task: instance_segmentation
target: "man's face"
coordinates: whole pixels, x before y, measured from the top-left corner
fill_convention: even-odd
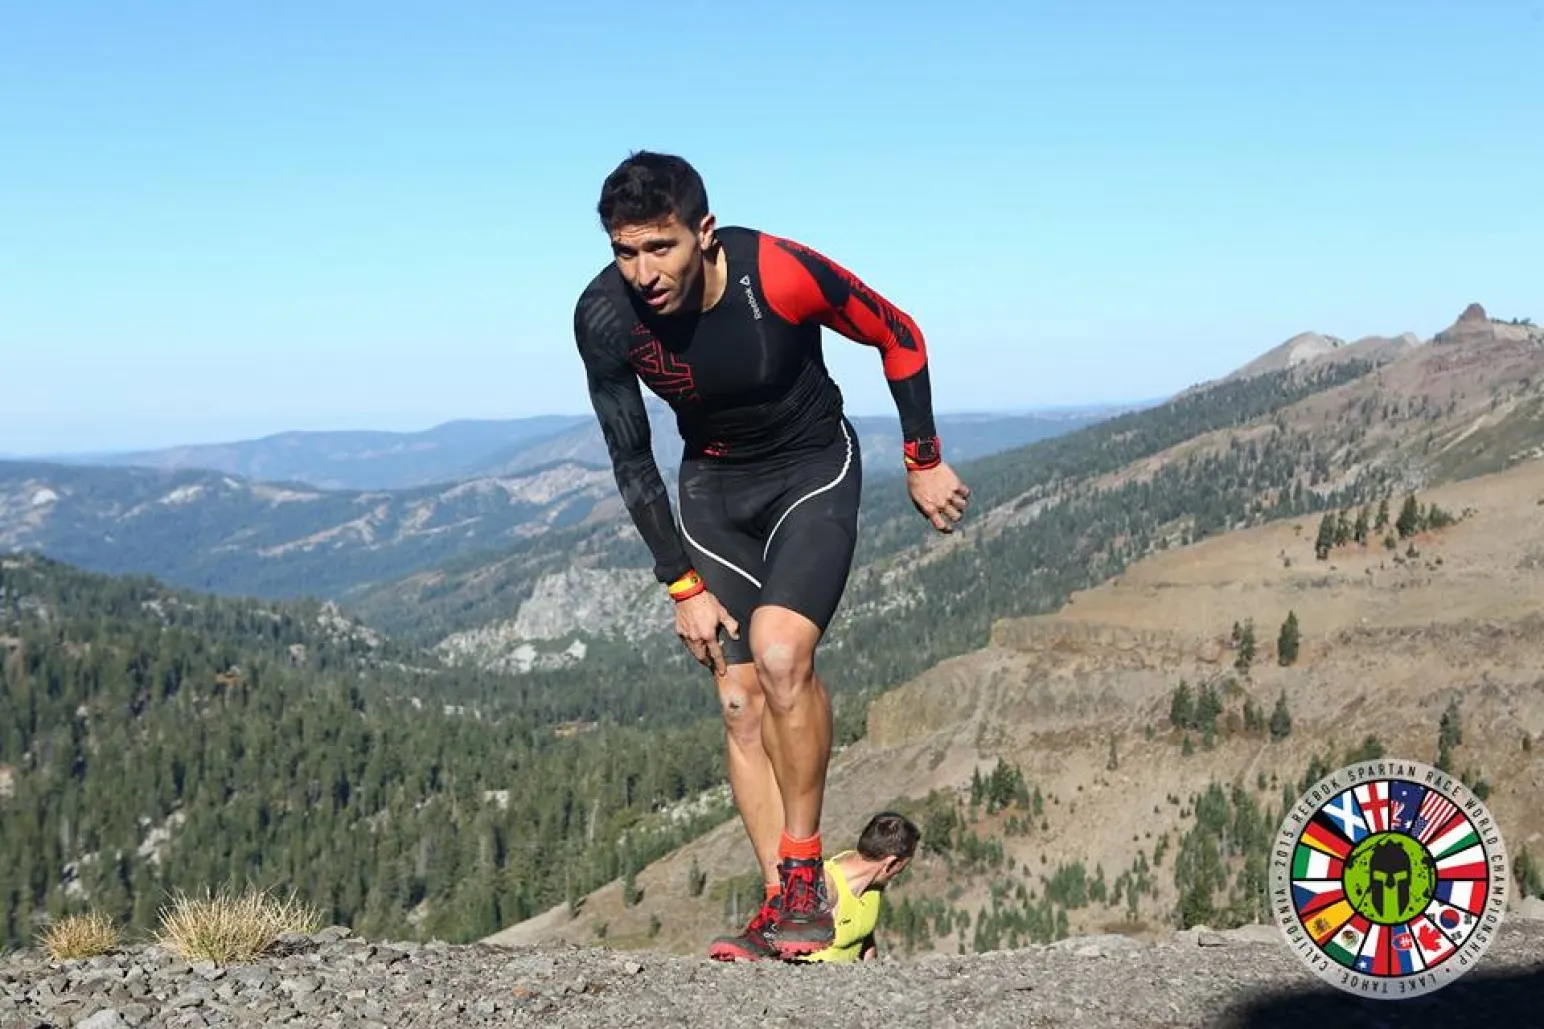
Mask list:
[[[619,269],[626,280],[654,312],[667,315],[678,312],[694,292],[702,273],[704,253],[712,241],[713,215],[707,216],[696,233],[672,214],[662,221],[619,226],[611,233],[612,249]]]

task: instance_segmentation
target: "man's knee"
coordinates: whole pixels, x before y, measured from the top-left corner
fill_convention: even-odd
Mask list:
[[[747,745],[759,742],[761,735],[761,715],[763,703],[760,687],[750,666],[732,666],[729,677],[721,683],[719,693],[723,717],[728,734],[735,742]]]
[[[768,704],[781,711],[791,708],[795,703],[801,691],[808,688],[813,680],[813,647],[800,641],[774,637],[755,648],[754,658],[757,674]]]

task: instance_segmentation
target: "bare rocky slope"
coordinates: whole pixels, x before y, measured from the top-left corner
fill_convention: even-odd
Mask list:
[[[1379,363],[1399,357],[1406,351],[1421,344],[1419,337],[1409,332],[1393,337],[1372,336],[1349,342],[1338,337],[1314,332],[1305,332],[1294,336],[1219,381],[1227,382],[1286,368],[1294,368],[1313,363],[1327,363],[1363,359]]]
[[[1538,998],[1544,990],[1544,921],[1531,911],[1506,920],[1480,964],[1435,993],[1409,999],[1354,997],[1314,977],[1268,928],[1180,933],[1147,944],[1118,936],[1100,936],[978,955],[887,958],[859,966],[721,965],[698,958],[564,946],[506,948],[364,941],[335,928],[310,937],[291,937],[270,957],[228,967],[188,963],[158,948],[137,945],[102,958],[55,964],[34,953],[0,957],[0,1029],[94,1029],[298,1026],[346,1029],[512,1026],[568,1027],[685,1025],[722,1027],[1011,1027],[1048,1026],[1153,1027],[1401,1027],[1535,1024]]]

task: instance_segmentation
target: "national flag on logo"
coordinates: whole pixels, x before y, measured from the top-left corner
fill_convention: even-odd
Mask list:
[[[1346,790],[1334,799],[1324,805],[1320,812],[1334,821],[1341,834],[1354,843],[1368,835],[1368,827],[1358,807],[1352,790]]]
[[[1399,974],[1405,974],[1417,971],[1421,966],[1416,940],[1405,925],[1391,926],[1389,931],[1392,971]]]
[[[1439,877],[1435,889],[1436,898],[1444,903],[1459,909],[1476,915],[1481,912],[1486,901],[1486,882],[1483,880],[1448,878],[1439,870]]]
[[[1458,809],[1454,803],[1435,790],[1428,790],[1424,797],[1415,819],[1411,826],[1410,833],[1423,843],[1427,842],[1447,825]]]
[[[1292,879],[1339,879],[1343,871],[1343,862],[1321,851],[1300,843],[1295,849],[1292,870]]]
[[[1424,967],[1430,967],[1456,952],[1457,944],[1443,933],[1426,916],[1419,916],[1410,923],[1411,932],[1415,940]]]
[[[1336,961],[1349,968],[1358,967],[1359,955],[1366,934],[1368,923],[1366,919],[1359,915],[1354,915],[1349,922],[1323,944],[1325,951]]]
[[[1462,945],[1478,923],[1473,914],[1434,899],[1423,914],[1456,946]]]
[[[1466,818],[1455,818],[1427,847],[1440,865],[1443,858],[1456,852],[1474,845],[1480,841],[1471,822]]]
[[[1412,826],[1422,805],[1425,788],[1418,784],[1404,780],[1395,780],[1390,786],[1390,830],[1410,834]]]
[[[1351,844],[1326,822],[1320,820],[1321,816],[1317,815],[1306,826],[1301,836],[1301,842],[1317,849],[1335,858],[1343,860],[1351,848]]]
[[[1485,876],[1487,869],[1483,848],[1476,842],[1466,849],[1450,853],[1436,862],[1438,876],[1448,876],[1456,878],[1477,879]]]
[[[1355,966],[1357,970],[1369,974],[1386,975],[1390,972],[1386,927],[1372,922],[1366,927],[1364,939]]]
[[[1324,879],[1320,880],[1305,880],[1292,883],[1294,907],[1305,921],[1313,914],[1343,898],[1344,894],[1342,884],[1339,880]]]
[[[1344,898],[1338,900],[1312,915],[1302,916],[1305,926],[1317,944],[1321,945],[1350,920],[1355,911]]]
[[[1389,824],[1389,810],[1388,783],[1385,779],[1361,784],[1353,788],[1367,827],[1373,832],[1387,831]]]

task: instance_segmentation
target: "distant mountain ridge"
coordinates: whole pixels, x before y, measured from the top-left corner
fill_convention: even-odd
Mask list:
[[[1394,337],[1370,336],[1349,342],[1339,337],[1312,331],[1297,334],[1215,382],[1222,383],[1235,381],[1277,371],[1353,361],[1368,361],[1374,364],[1381,364],[1397,358],[1409,350],[1422,345],[1421,339],[1413,333],[1407,332]]]
[[[417,436],[359,433],[276,436],[230,447],[176,448],[153,458],[160,466],[105,466],[33,461],[0,461],[0,548],[29,549],[97,572],[153,574],[181,587],[275,598],[309,595],[336,599],[365,586],[391,582],[471,553],[520,553],[538,536],[568,528],[625,522],[606,448],[593,415],[561,432],[562,417],[516,423],[466,423]],[[397,471],[415,478],[475,448],[519,436],[516,442],[482,454],[476,475],[398,488],[321,487],[300,478],[258,479],[217,468],[179,467],[190,460],[257,468],[323,471],[330,461],[364,479],[373,454],[395,455]],[[974,415],[937,419],[952,459],[964,461],[1078,428],[1099,418],[1093,411],[1055,417]],[[869,479],[901,475],[899,424],[894,418],[854,418],[867,454]],[[672,415],[663,404],[650,402],[654,454],[672,495],[681,446]],[[552,555],[562,556],[573,542],[565,535],[552,544]]]
[[[29,550],[100,573],[152,573],[174,585],[219,593],[273,597],[334,596],[361,583],[392,580],[469,550],[500,548],[565,525],[580,524],[616,492],[610,472],[563,463],[514,476],[474,478],[455,484],[394,491],[319,490],[302,483],[259,483],[212,471],[85,467],[27,462],[0,462],[0,550]]]
[[[546,415],[504,420],[451,421],[420,432],[354,431],[292,431],[246,440],[136,451],[12,457],[0,454],[0,459],[84,466],[151,468],[166,471],[204,470],[255,481],[304,484],[322,490],[390,490],[442,485],[471,479],[517,475],[560,462],[609,469],[609,455],[593,414]],[[1077,428],[1126,409],[1117,405],[1040,412],[940,414],[936,420],[952,455],[963,459],[1001,450]],[[656,458],[664,474],[672,477],[679,462],[680,441],[671,411],[650,395],[647,400]],[[900,430],[895,416],[850,416],[866,445],[899,454]]]
[[[36,456],[30,460],[77,465],[215,471],[259,481],[296,482],[323,489],[381,489],[410,488],[484,475],[488,458],[573,429],[586,419],[577,415],[544,415],[506,420],[456,420],[417,432],[372,431],[288,431],[254,439],[131,451]]]
[[[270,597],[349,598],[395,632],[412,625],[446,639],[461,631],[477,633],[455,641],[498,639],[498,655],[479,645],[479,658],[502,663],[511,648],[521,654],[527,626],[543,626],[548,645],[569,652],[569,621],[546,612],[519,613],[531,597],[558,597],[570,613],[590,609],[562,590],[543,591],[539,582],[575,566],[614,573],[623,592],[647,571],[640,544],[618,500],[603,442],[592,416],[514,423],[460,423],[460,436],[443,426],[439,444],[416,450],[397,435],[355,437],[351,461],[368,462],[387,436],[409,452],[452,456],[454,439],[481,448],[479,475],[400,489],[323,489],[296,478],[274,482],[213,470],[96,467],[60,463],[0,462],[0,547],[26,548],[97,571],[150,573],[187,588]],[[1486,412],[1460,393],[1476,374],[1455,365],[1491,361],[1521,346],[1516,359],[1531,366],[1540,329],[1488,318],[1477,304],[1429,343],[1378,337],[1343,346],[1331,335],[1297,336],[1207,387],[1244,387],[1240,399],[1266,391],[1298,390],[1304,378],[1365,368],[1406,369],[1417,378],[1459,376],[1450,394],[1406,385],[1387,398],[1369,395],[1358,420],[1410,416],[1414,402],[1429,419],[1444,416],[1451,444],[1410,459],[1451,468],[1500,461],[1535,445],[1529,396]],[[1112,458],[1129,450],[1128,427],[1170,424],[1165,409],[1205,395],[1200,387],[1163,404],[1111,416],[1109,409],[1024,416],[939,415],[946,453],[957,467],[985,459],[992,463],[971,471],[981,499],[1031,483],[1012,509],[979,512],[972,524],[1025,524],[1057,501],[1059,468],[1090,444]],[[913,527],[901,479],[896,419],[854,417],[865,451],[864,554]],[[672,493],[680,444],[668,408],[650,400],[655,456]],[[1352,468],[1365,444],[1349,437],[1334,444],[1351,448],[1335,464]],[[1336,474],[1327,454],[1315,457],[1314,485]],[[1480,420],[1471,428],[1451,422],[1460,406]],[[311,439],[312,453],[328,453],[319,437]],[[1156,412],[1158,420],[1130,421],[1143,411]],[[256,444],[285,447],[285,436]],[[621,611],[608,600],[597,610]]]

